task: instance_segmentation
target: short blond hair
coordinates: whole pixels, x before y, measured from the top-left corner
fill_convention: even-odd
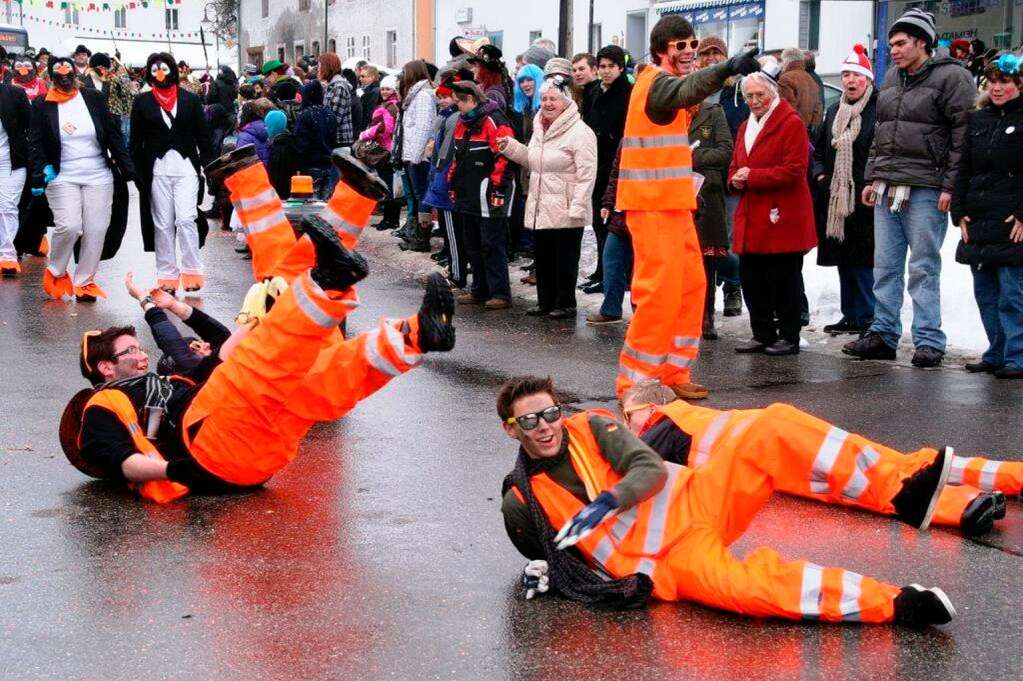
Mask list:
[[[657,406],[662,406],[674,401],[678,398],[672,389],[655,379],[651,379],[639,383],[633,386],[624,393],[621,399],[621,406],[631,403],[651,404]]]

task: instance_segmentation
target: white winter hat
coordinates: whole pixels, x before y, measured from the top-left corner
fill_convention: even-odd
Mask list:
[[[393,90],[398,90],[398,81],[396,76],[392,75],[388,75],[383,78],[380,83],[380,88],[385,88]]]
[[[873,81],[874,75],[871,63],[866,54],[866,50],[864,46],[860,44],[855,44],[853,51],[843,62],[840,70],[843,72],[851,72],[868,77]]]

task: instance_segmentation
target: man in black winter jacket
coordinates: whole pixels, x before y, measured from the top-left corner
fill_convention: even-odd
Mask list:
[[[921,369],[941,365],[947,339],[941,328],[940,284],[941,248],[948,225],[948,217],[967,126],[967,112],[972,108],[976,93],[971,75],[959,62],[933,52],[936,32],[933,15],[915,8],[907,11],[889,30],[889,43],[894,67],[888,73],[878,94],[876,131],[865,174],[867,183],[861,199],[875,210],[874,294],[876,298],[875,319],[866,335],[844,347],[845,353],[861,358],[894,360],[902,331],[901,316],[907,249],[909,253],[909,291],[915,307],[911,338],[916,349],[912,363]]]
[[[584,109],[584,120],[595,133],[597,140],[597,173],[592,197],[594,221],[593,225],[598,245],[598,256],[596,269],[589,279],[590,283],[583,290],[589,293],[602,291],[602,258],[607,229],[600,217],[601,201],[607,188],[618,147],[622,139],[632,86],[625,73],[625,53],[619,46],[606,46],[599,51],[597,57],[598,85],[588,90],[588,101]]]

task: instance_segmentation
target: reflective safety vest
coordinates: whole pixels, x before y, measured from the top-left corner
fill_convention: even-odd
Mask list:
[[[725,411],[693,405],[683,400],[677,400],[656,409],[692,438],[687,464],[691,469],[705,464],[710,458],[715,446],[726,442],[733,443],[753,422],[762,411],[758,409]]]
[[[110,388],[97,391],[84,406],[83,415],[90,407],[98,407],[106,409],[114,415],[128,431],[138,452],[142,454],[162,461],[164,459],[154,444],[146,438],[144,432],[139,423],[135,408],[127,394],[120,390]],[[168,503],[189,494],[189,490],[186,486],[167,480],[142,482],[129,484],[145,498],[158,503]],[[81,446],[81,434],[79,434],[79,446]]]
[[[668,477],[663,488],[654,496],[619,514],[607,517],[596,530],[575,545],[592,564],[614,578],[620,578],[639,572],[646,574],[654,581],[656,594],[663,598],[673,593],[674,577],[669,574],[658,575],[658,562],[680,538],[686,526],[676,507],[691,471],[684,467],[666,462]],[[612,489],[624,477],[616,472],[601,452],[589,424],[587,411],[567,419],[565,423],[569,438],[569,456],[573,468],[585,485],[587,496],[591,501],[603,491]],[[584,503],[542,471],[529,479],[533,494],[544,510],[553,528],[558,530],[584,507]]]
[[[693,161],[688,135],[690,117],[686,109],[679,109],[672,121],[664,126],[651,121],[646,112],[648,99],[654,80],[665,72],[657,66],[647,66],[637,78],[630,99],[621,150],[616,201],[616,208],[621,211],[635,210],[640,211],[695,210],[697,205],[692,169]]]

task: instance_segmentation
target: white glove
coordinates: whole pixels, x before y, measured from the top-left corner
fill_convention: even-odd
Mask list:
[[[546,593],[549,589],[549,567],[547,561],[541,560],[533,560],[528,563],[523,570],[522,581],[523,585],[526,589],[526,599],[530,600],[538,593]]]

